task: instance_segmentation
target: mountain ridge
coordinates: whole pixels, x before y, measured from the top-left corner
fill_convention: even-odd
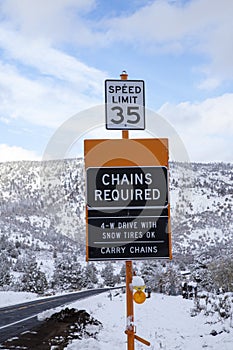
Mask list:
[[[0,241],[1,251],[0,260],[9,262],[9,272],[15,271],[14,276],[19,274],[17,267],[21,258],[36,259],[39,266],[42,262],[42,266],[48,278],[52,273],[46,265],[54,266],[56,257],[69,256],[77,256],[83,266],[85,257],[85,174],[83,158],[74,159],[58,160],[41,162],[37,161],[9,162],[1,163],[0,172]],[[169,171],[173,256],[175,262],[192,263],[198,260],[203,262],[209,254],[214,259],[224,256],[233,256],[233,227],[232,214],[233,190],[232,186],[233,172],[233,164],[227,163],[180,163],[170,162]]]

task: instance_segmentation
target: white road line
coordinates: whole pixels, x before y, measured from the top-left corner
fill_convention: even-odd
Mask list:
[[[23,322],[32,318],[36,317],[38,314],[34,314],[36,315],[30,316],[28,317],[12,323],[5,325],[0,327],[0,330],[6,328],[17,324]]]

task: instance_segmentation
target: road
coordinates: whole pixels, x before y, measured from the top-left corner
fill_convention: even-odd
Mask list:
[[[20,333],[28,331],[35,326],[39,324],[37,317],[38,314],[46,310],[69,304],[79,299],[82,299],[105,292],[106,292],[110,289],[119,289],[115,287],[113,288],[104,288],[92,290],[83,291],[75,293],[51,297],[41,298],[38,300],[28,302],[10,306],[0,308],[0,343],[5,341],[20,334]]]

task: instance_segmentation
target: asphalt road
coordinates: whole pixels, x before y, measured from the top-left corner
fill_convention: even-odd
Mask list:
[[[5,307],[0,309],[0,344],[5,341],[11,338],[19,335],[20,333],[28,331],[35,326],[39,324],[40,321],[37,320],[37,315],[42,312],[46,310],[69,304],[79,299],[82,299],[105,292],[106,292],[110,289],[119,289],[117,288],[102,288],[100,289],[90,290],[69,294],[58,296],[42,298],[38,300],[28,302]]]

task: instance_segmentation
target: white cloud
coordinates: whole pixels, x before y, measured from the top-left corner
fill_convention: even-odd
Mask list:
[[[168,103],[163,105],[159,110],[158,113],[167,118],[180,135],[186,146],[190,154],[190,159],[197,161],[233,161],[233,94],[225,94],[215,98],[211,98],[199,103],[193,103],[187,102],[174,105]]]
[[[0,64],[0,120],[5,123],[9,123],[10,119],[23,119],[31,123],[51,127],[57,127],[65,120],[80,111],[101,103],[103,99],[103,82],[107,74],[82,62],[65,51],[63,44],[73,45],[75,52],[88,45],[94,51],[95,47],[106,46],[111,50],[111,46],[126,43],[130,54],[133,47],[146,53],[161,54],[174,53],[188,55],[195,53],[200,59],[190,61],[192,65],[198,65],[202,58],[206,64],[199,67],[205,78],[199,85],[200,89],[210,90],[218,87],[225,80],[233,80],[233,47],[232,43],[233,29],[232,13],[233,9],[233,0],[191,0],[182,5],[182,1],[170,1],[166,0],[148,1],[147,5],[142,6],[133,13],[122,14],[118,17],[105,17],[97,21],[87,15],[99,3],[94,0],[59,0],[55,1],[7,0],[0,2],[1,21],[0,34],[1,59]],[[159,113],[167,118],[175,127],[190,150],[191,158],[197,160],[232,160],[233,94],[224,95],[198,103],[185,102],[175,105],[168,103],[161,107]]]
[[[87,65],[71,55],[55,47],[54,40],[63,40],[63,33],[70,34],[78,29],[75,20],[79,15],[89,11],[95,4],[95,0],[65,0],[33,2],[29,0],[8,0],[0,4],[1,13],[5,15],[1,18],[0,37],[0,45],[2,61],[0,59],[0,116],[1,120],[17,119],[21,118],[34,124],[52,127],[56,127],[69,117],[82,110],[102,102],[103,88],[102,90],[103,81],[106,76],[104,72]]]
[[[4,50],[13,65],[0,62],[0,96],[2,102],[0,106],[0,114],[1,118],[22,118],[35,124],[44,125],[52,127],[57,126],[67,118],[81,110],[88,108],[102,101],[102,86],[105,74],[99,70],[88,66],[69,55],[53,48],[49,44],[46,40],[31,40],[14,31],[0,28],[0,45]],[[25,65],[28,67],[25,71]]]
[[[232,19],[233,7],[233,1],[225,0],[200,0],[190,1],[181,6],[179,2],[169,3],[171,2],[159,0],[151,2],[134,13],[123,17],[109,19],[107,24],[108,28],[105,41],[113,42],[118,41],[130,44],[138,49],[143,48],[144,52],[165,53],[174,53],[179,54],[194,53],[204,55],[209,62],[204,66],[200,66],[199,69],[206,77],[200,85],[201,88],[215,88],[224,80],[233,79],[233,47],[232,43],[233,31],[233,23]]]
[[[224,137],[212,136],[207,135],[204,137],[193,134],[193,135],[185,138],[185,142],[189,150],[190,158],[195,161],[199,162],[203,161],[204,162],[233,162],[232,141],[225,138]]]
[[[21,147],[14,146],[10,146],[5,144],[0,144],[0,162],[14,161],[29,160],[40,160],[40,159],[36,153],[32,151],[27,150]]]
[[[84,46],[88,45],[101,45],[101,43],[105,45],[103,36],[101,33],[104,28],[102,24],[100,27],[100,33],[97,32],[98,23],[94,21],[89,20],[88,13],[95,9],[97,5],[96,0],[43,0],[39,1],[23,0],[6,0],[0,4],[0,12],[3,16],[4,20],[1,21],[1,26],[8,30],[17,31],[22,36],[30,41],[46,40],[54,47],[60,47],[64,44],[75,45],[75,51],[80,45]]]
[[[205,66],[201,65],[199,69],[205,76],[199,87],[203,89],[213,89],[219,86],[224,80],[233,79],[233,48],[232,44],[233,28],[232,14],[233,10],[233,1],[227,0],[194,0],[186,2],[162,0],[148,1],[147,5],[140,7],[132,13],[113,17],[114,11],[108,17],[104,17],[98,21],[88,16],[92,9],[98,8],[98,2],[94,0],[66,0],[48,1],[44,0],[35,2],[28,0],[6,0],[2,5],[2,12],[7,17],[1,26],[7,30],[18,31],[19,35],[17,39],[10,40],[10,35],[6,40],[8,44],[7,48],[17,59],[24,58],[29,65],[32,60],[45,68],[47,63],[52,62],[59,50],[55,50],[55,56],[51,48],[66,43],[74,45],[75,49],[85,46],[100,48],[102,46],[108,47],[124,42],[129,45],[129,49],[133,47],[146,53],[174,53],[178,54],[195,53],[199,55],[205,55]],[[65,61],[73,66],[72,60],[66,57]],[[55,59],[54,71],[59,72]],[[27,45],[20,38],[20,34],[24,41],[29,41]],[[51,45],[49,53],[45,50]],[[71,75],[77,76],[71,69]],[[45,56],[49,56],[48,61]],[[51,69],[51,64],[47,65]]]
[[[198,86],[199,89],[206,90],[212,90],[216,88],[220,85],[221,82],[222,81],[216,78],[207,78],[201,82]]]
[[[0,30],[0,45],[8,55],[8,57],[22,64],[27,65],[32,68],[36,69],[38,74],[59,79],[61,81],[75,84],[78,91],[89,90],[93,93],[100,92],[99,83],[100,79],[103,79],[103,73],[97,69],[90,67],[76,59],[75,57],[53,48],[46,39],[29,39],[15,31],[3,29]]]
[[[8,65],[0,65],[0,85],[1,89],[0,94],[2,103],[0,105],[0,111],[1,117],[5,119],[9,118],[26,120],[33,124],[53,127],[57,126],[73,114],[80,110],[85,109],[94,103],[95,99],[91,96],[85,95],[84,92],[76,91],[72,87],[67,84],[63,85],[56,84],[56,82],[49,79],[43,79],[31,80],[23,76],[14,68]]]
[[[48,37],[52,40],[58,41],[65,40],[72,34],[72,31],[77,29],[77,23],[81,23],[81,16],[91,10],[95,5],[95,0],[49,0],[51,1],[43,0],[38,1],[24,0],[5,0],[1,5],[1,13],[4,14],[7,23],[15,29],[19,30],[24,35],[28,37]]]
[[[207,99],[202,102],[196,103],[184,102],[177,105],[173,105],[168,103],[162,106],[158,112],[167,117],[169,121],[177,125],[180,129],[188,127],[186,126],[198,127],[202,128],[204,132],[206,132],[209,134],[214,135],[218,133],[224,135],[233,134],[233,94],[228,93],[221,96],[215,98],[211,98]]]

